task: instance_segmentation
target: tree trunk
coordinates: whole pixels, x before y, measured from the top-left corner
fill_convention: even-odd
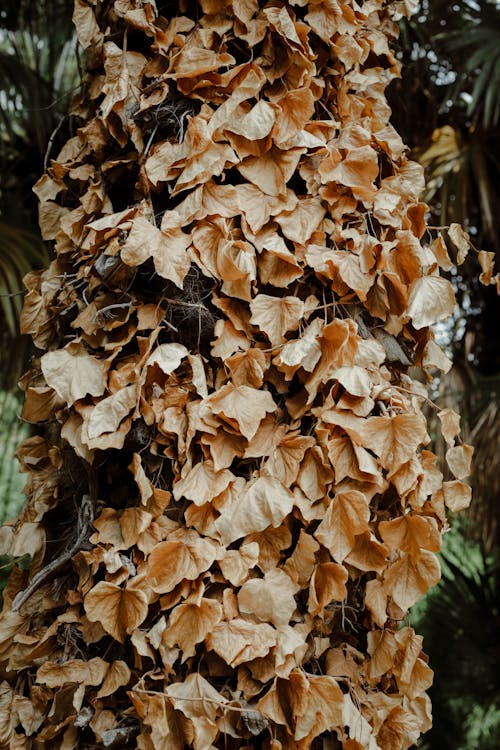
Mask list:
[[[76,0],[74,20],[87,55],[87,73],[73,112],[82,124],[37,184],[43,239],[54,241],[55,257],[47,271],[28,274],[23,326],[41,352],[23,382],[26,392],[24,418],[41,426],[19,449],[29,500],[18,522],[0,531],[13,569],[6,587],[0,625],[3,712],[0,716],[0,743],[10,748],[281,749],[406,750],[431,723],[427,688],[432,678],[419,637],[405,624],[406,612],[440,577],[436,557],[448,509],[466,506],[469,447],[457,444],[457,417],[449,410],[440,414],[454,478],[445,483],[431,451],[421,408],[427,391],[412,375],[448,366],[428,327],[453,309],[453,293],[436,269],[447,262],[442,240],[427,240],[421,169],[407,158],[403,143],[390,124],[384,88],[399,70],[389,45],[408,2],[205,0],[158,4],[136,0]]]

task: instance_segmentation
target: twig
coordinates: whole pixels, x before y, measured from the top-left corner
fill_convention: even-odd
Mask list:
[[[78,519],[79,534],[73,544],[50,563],[37,573],[24,591],[19,592],[14,599],[12,605],[12,610],[16,613],[24,604],[43,584],[72,559],[75,554],[80,550],[87,536],[94,518],[95,506],[95,500],[91,494],[87,494],[82,497],[82,502],[79,510]]]
[[[67,118],[67,115],[64,115],[59,122],[52,132],[49,139],[46,151],[44,157],[44,166],[43,168],[45,173],[47,171],[48,163],[53,144],[58,132]]]

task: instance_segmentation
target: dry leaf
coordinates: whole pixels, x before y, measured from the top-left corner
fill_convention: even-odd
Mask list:
[[[90,591],[85,598],[84,603],[86,613],[89,620],[93,622],[99,622],[107,633],[121,643],[125,641],[126,636],[132,633],[146,618],[148,611],[148,601],[146,595],[142,589],[122,588],[112,583],[100,581]]]

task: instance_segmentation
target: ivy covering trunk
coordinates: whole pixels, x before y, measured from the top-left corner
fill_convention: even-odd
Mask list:
[[[419,637],[408,624],[407,611],[440,577],[437,553],[448,512],[468,506],[471,448],[460,442],[458,416],[448,408],[439,412],[449,467],[441,467],[427,445],[425,377],[450,365],[428,327],[454,310],[453,291],[438,269],[451,267],[446,243],[466,244],[466,235],[454,224],[447,237],[426,227],[422,169],[412,161],[391,120],[384,89],[400,70],[390,45],[412,2],[312,0],[182,0],[178,3],[131,0],[75,0],[74,22],[87,58],[85,79],[72,108],[78,128],[36,185],[43,239],[53,243],[54,259],[47,270],[28,274],[22,330],[32,335],[38,354],[22,383],[26,393],[23,417],[39,428],[18,450],[27,479],[27,504],[18,521],[0,530],[8,564],[0,626],[0,744],[13,750],[70,750],[76,748],[326,750],[407,750],[432,723],[427,690],[433,679]]]

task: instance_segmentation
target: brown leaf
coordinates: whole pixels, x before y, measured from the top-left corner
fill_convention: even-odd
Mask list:
[[[312,576],[309,590],[308,609],[311,614],[323,616],[325,607],[333,601],[343,602],[347,596],[346,582],[349,575],[344,567],[335,563],[321,563],[316,567]]]
[[[409,295],[407,313],[411,317],[414,328],[420,329],[433,324],[450,316],[454,311],[456,302],[452,287],[448,280],[438,276],[424,276],[414,281],[411,286]]]
[[[359,534],[368,529],[368,521],[370,517],[370,511],[365,496],[360,492],[353,490],[336,494],[333,500],[329,505],[323,519],[314,534],[315,538],[330,551],[334,559],[341,563],[353,548],[355,540],[355,535]]]
[[[216,544],[207,539],[200,537],[193,531],[185,539],[168,541],[163,542],[155,547],[148,560],[152,589],[158,593],[167,593],[171,591],[185,579],[194,580],[202,573],[208,570],[218,555],[218,548]]]
[[[200,602],[190,601],[179,604],[171,613],[168,626],[162,637],[167,646],[179,646],[182,652],[182,663],[195,654],[196,645],[204,640],[222,618],[222,606],[215,600],[202,598]]]
[[[437,585],[441,576],[440,566],[435,554],[424,549],[417,558],[407,553],[402,553],[399,560],[390,565],[384,576],[386,590],[397,604],[405,611],[423,596],[431,586]]]
[[[208,649],[215,651],[228,665],[234,668],[240,664],[251,661],[253,659],[266,656],[271,648],[275,645],[277,635],[275,629],[266,623],[257,623],[239,618],[228,621],[223,621],[217,624],[209,633],[205,641]]]
[[[122,588],[112,583],[101,581],[92,588],[84,599],[84,606],[88,619],[93,622],[99,622],[108,633],[121,643],[125,642],[126,634],[130,635],[146,618],[148,611],[148,603],[146,594],[140,589],[132,589]]]
[[[267,391],[258,390],[241,385],[236,387],[232,384],[228,384],[219,389],[216,393],[208,397],[206,403],[215,414],[232,427],[238,429],[245,438],[251,440],[259,428],[260,423],[267,413],[273,413],[277,407],[273,400],[272,395]]]
[[[273,348],[284,342],[286,333],[297,329],[304,314],[304,303],[296,297],[274,297],[264,294],[258,294],[250,304],[252,315],[250,322],[255,325],[266,334]]]
[[[87,661],[76,659],[69,660],[61,664],[47,662],[39,667],[36,678],[37,682],[53,688],[62,686],[67,683],[76,682],[86,685],[91,685],[96,686],[101,684],[105,678],[109,665],[101,657],[95,657]]]
[[[449,467],[456,479],[461,480],[468,476],[471,472],[471,464],[474,448],[470,445],[464,444],[462,445],[448,448],[446,452],[446,460]]]
[[[106,385],[105,374],[108,368],[108,363],[88,354],[83,346],[73,343],[62,349],[45,353],[41,358],[41,368],[48,385],[69,405],[89,394],[93,396],[100,396],[104,393]]]
[[[131,674],[129,666],[123,661],[115,661],[110,664],[102,685],[95,698],[100,698],[115,694],[120,687],[126,686],[129,682]]]
[[[239,608],[242,613],[252,615],[263,621],[268,621],[277,626],[288,624],[296,607],[294,595],[299,590],[299,586],[293,582],[289,576],[282,570],[278,569],[267,572],[263,579],[254,578],[245,582],[237,595]]]
[[[227,546],[236,540],[253,532],[263,531],[269,527],[277,528],[291,511],[294,501],[293,494],[277,480],[270,477],[261,476],[254,481],[247,483],[244,490],[235,495],[220,508],[220,516],[213,525],[211,532],[221,539],[222,543]]]

